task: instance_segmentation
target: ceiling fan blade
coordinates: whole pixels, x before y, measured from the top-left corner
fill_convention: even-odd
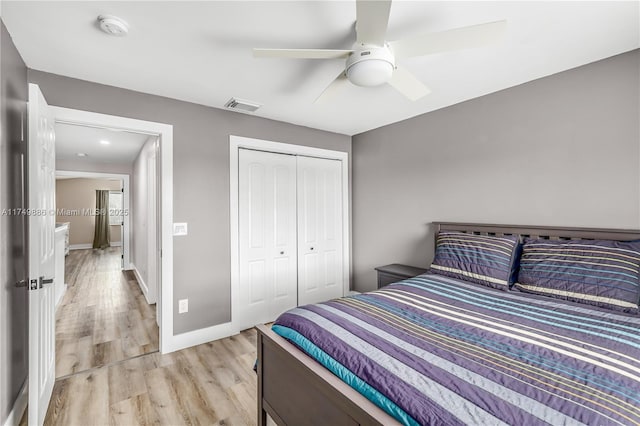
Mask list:
[[[399,59],[455,50],[469,48],[480,47],[499,41],[506,31],[507,24],[506,20],[487,23],[459,28],[440,32],[427,34],[402,40],[391,42],[389,44],[396,58]]]
[[[392,77],[388,83],[394,88],[411,101],[415,101],[425,96],[431,92],[429,88],[426,86],[405,68],[398,66],[394,71]]]
[[[391,4],[391,0],[357,0],[356,5],[356,24],[357,42],[363,44],[371,44],[380,46],[384,46],[387,29]]]
[[[312,59],[330,59],[347,58],[353,50],[316,49],[283,49],[253,48],[254,57],[285,58]]]
[[[342,71],[324,90],[314,101],[314,103],[322,103],[328,101],[341,91],[346,85],[350,84],[348,80],[344,71]]]

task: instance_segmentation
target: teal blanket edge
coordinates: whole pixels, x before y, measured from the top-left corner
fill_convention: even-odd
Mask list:
[[[404,425],[411,426],[420,426],[417,422],[401,408],[378,391],[365,382],[302,335],[296,331],[287,327],[277,325],[273,325],[272,330],[279,335],[291,341],[301,348],[309,355],[347,384],[365,397],[388,414]]]

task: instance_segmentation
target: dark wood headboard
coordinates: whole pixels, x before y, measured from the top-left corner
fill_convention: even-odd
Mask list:
[[[477,234],[478,235],[519,235],[527,237],[550,239],[598,239],[623,241],[640,240],[640,230],[611,229],[589,228],[555,227],[488,224],[463,223],[447,222],[434,222],[436,234],[437,236],[437,231],[457,231]]]

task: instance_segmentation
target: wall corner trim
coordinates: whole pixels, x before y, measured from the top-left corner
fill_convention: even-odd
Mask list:
[[[6,420],[5,421],[3,426],[18,426],[25,412],[27,406],[28,400],[27,383],[28,385],[28,377],[27,377],[21,388],[21,389]]]

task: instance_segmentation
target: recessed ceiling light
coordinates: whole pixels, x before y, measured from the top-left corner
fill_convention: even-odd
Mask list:
[[[110,141],[106,140],[100,140],[100,144],[105,145],[109,145],[110,143]]]
[[[80,153],[75,154],[79,157],[88,157],[88,154],[86,153],[78,152]]]
[[[110,35],[120,37],[127,35],[129,28],[128,24],[123,20],[115,16],[109,15],[100,15],[97,19],[100,27],[104,32]]]

